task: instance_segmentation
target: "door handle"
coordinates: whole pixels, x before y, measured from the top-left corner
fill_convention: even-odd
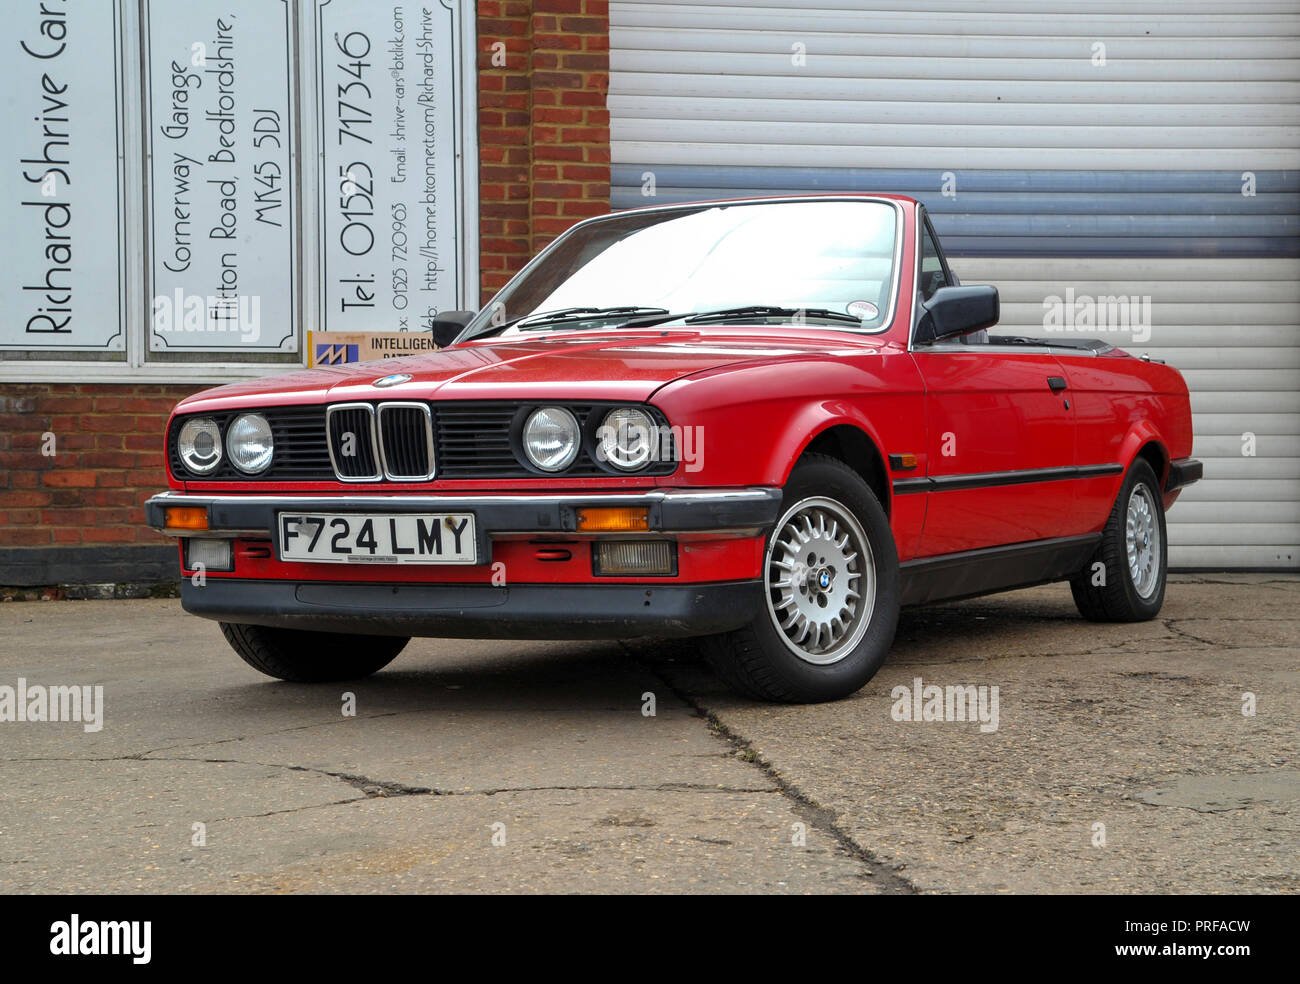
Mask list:
[[[1064,377],[1056,376],[1048,376],[1047,382],[1051,391],[1055,393],[1063,391],[1067,388],[1067,382]]]

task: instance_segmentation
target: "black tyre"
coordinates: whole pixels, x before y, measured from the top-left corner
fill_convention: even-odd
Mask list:
[[[882,666],[893,640],[899,612],[899,576],[896,546],[883,508],[862,478],[839,459],[809,453],[797,464],[784,490],[781,518],[769,534],[764,559],[764,606],[747,627],[707,640],[710,663],[723,681],[742,695],[772,701],[807,703],[841,699],[859,690]]]
[[[1146,621],[1155,617],[1163,605],[1167,567],[1167,539],[1163,502],[1157,477],[1148,462],[1139,458],[1129,469],[1103,532],[1101,543],[1087,565],[1070,580],[1075,605],[1083,616],[1091,621],[1120,622]]]
[[[375,673],[393,660],[409,641],[409,637],[397,637],[320,632],[221,622],[220,627],[230,645],[246,663],[265,674],[286,681],[311,683],[357,679]]]

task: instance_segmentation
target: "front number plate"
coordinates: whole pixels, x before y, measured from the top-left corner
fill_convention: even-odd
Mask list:
[[[279,517],[280,555],[283,561],[367,564],[473,564],[478,563],[474,515],[467,513],[404,514],[299,514],[281,513]]]

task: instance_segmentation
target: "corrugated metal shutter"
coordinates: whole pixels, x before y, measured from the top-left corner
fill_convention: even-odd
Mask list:
[[[1185,493],[1170,518],[1171,564],[1178,567],[1296,567],[1300,561],[1300,9],[1296,2],[1139,0],[1061,3],[1054,0],[796,0],[768,6],[737,0],[611,3],[612,200],[615,208],[667,201],[820,190],[899,191],[924,200],[964,282],[995,282],[1003,292],[1003,331],[1043,334],[1044,299],[1072,287],[1078,296],[1150,296],[1150,340],[1112,337],[1122,347],[1166,359],[1183,370],[1193,395],[1197,455],[1206,462],[1206,479]]]

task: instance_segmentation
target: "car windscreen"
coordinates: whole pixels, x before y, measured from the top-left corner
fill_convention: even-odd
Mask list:
[[[813,200],[735,204],[626,213],[579,226],[553,245],[528,272],[496,298],[493,307],[475,326],[486,325],[489,312],[497,324],[509,322],[508,332],[528,330],[528,323],[549,312],[655,309],[686,314],[758,306],[799,311],[823,309],[853,316],[866,331],[885,327],[892,308],[899,227],[897,210],[891,203],[871,200]]]

